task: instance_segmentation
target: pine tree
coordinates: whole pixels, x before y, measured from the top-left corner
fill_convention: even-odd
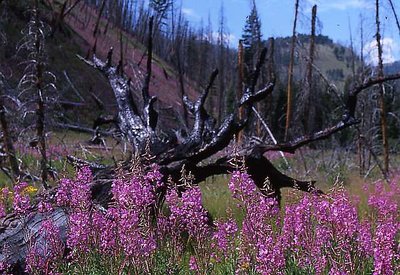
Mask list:
[[[252,0],[252,8],[250,13],[247,17],[245,25],[243,29],[242,40],[243,45],[244,49],[244,62],[251,70],[255,64],[255,60],[258,55],[258,52],[261,47],[261,41],[262,37],[261,30],[261,22],[259,18],[256,6],[255,0]]]

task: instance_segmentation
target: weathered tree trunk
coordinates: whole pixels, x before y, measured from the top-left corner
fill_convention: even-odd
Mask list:
[[[42,60],[41,60],[43,52],[43,44],[40,24],[39,11],[39,4],[38,0],[36,0],[34,10],[35,14],[36,34],[32,34],[36,36],[35,46],[36,66],[36,82],[35,89],[36,87],[37,105],[36,112],[37,118],[36,123],[36,127],[39,149],[41,156],[41,160],[40,164],[41,168],[41,177],[43,186],[46,190],[48,187],[47,181],[48,179],[48,169],[47,164],[48,164],[46,151],[45,114],[45,105],[43,95],[43,75],[44,65]]]
[[[17,158],[16,153],[12,139],[11,134],[9,127],[8,121],[6,116],[6,112],[4,99],[5,93],[5,83],[4,83],[2,75],[0,73],[0,123],[2,128],[6,154],[9,160],[10,165],[13,176],[16,180],[20,174],[20,171]]]
[[[243,89],[244,75],[244,51],[243,44],[241,40],[239,40],[238,51],[238,83],[236,95],[236,100],[239,101],[242,96]],[[243,133],[239,132],[236,137],[239,144],[242,140]],[[239,119],[242,119],[243,115],[243,110],[240,106],[239,109]]]
[[[223,116],[224,118],[225,106],[225,96],[226,98],[225,89],[225,54],[225,42],[224,33],[225,29],[224,24],[225,17],[224,16],[224,9],[222,5],[220,11],[220,15],[219,44],[219,69],[220,73],[219,82],[219,94],[217,98],[218,98],[218,110],[217,121],[219,125],[222,121]]]
[[[398,16],[396,11],[392,0],[388,0],[392,11],[395,19],[396,23],[399,33],[400,36],[400,24]]]
[[[311,104],[315,96],[313,93],[313,68],[315,52],[316,19],[317,13],[317,5],[314,5],[312,9],[311,32],[310,38],[309,57],[307,64],[306,84],[305,97],[304,108],[303,106],[304,112],[304,117],[303,119],[305,127],[305,133],[313,132],[314,128],[315,114],[315,105]]]
[[[387,124],[386,111],[384,91],[384,87],[383,83],[379,83],[379,100],[380,110],[381,126],[382,138],[383,148],[384,166],[384,170],[387,174],[389,170],[389,148],[388,141]],[[384,76],[383,65],[383,56],[382,58],[383,52],[381,42],[380,26],[379,0],[376,0],[376,36],[375,34],[377,44],[378,54],[378,77],[381,78]]]
[[[56,208],[52,211],[47,213],[39,213],[36,209],[32,209],[30,213],[26,215],[9,215],[4,218],[0,219],[0,262],[6,262],[12,266],[12,274],[24,274],[25,259],[32,243],[43,244],[45,243],[43,234],[40,234],[42,222],[49,219],[53,221],[54,225],[60,229],[60,236],[65,242],[68,228],[68,216],[66,211],[61,208]]]
[[[96,22],[93,34],[93,37],[97,37],[97,33],[99,32],[99,26],[102,14],[104,10],[106,0],[103,0],[101,5],[100,8],[98,16]]]
[[[292,80],[293,76],[294,60],[294,54],[296,42],[296,30],[298,15],[299,4],[299,0],[296,0],[295,5],[295,14],[293,26],[292,37],[290,51],[290,58],[288,70],[287,96],[287,109],[286,114],[285,135],[285,141],[287,141],[289,137],[289,130],[291,121],[292,111],[292,97],[293,99],[292,90]]]

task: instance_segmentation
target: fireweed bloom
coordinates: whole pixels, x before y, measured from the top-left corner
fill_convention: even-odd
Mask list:
[[[199,241],[210,236],[210,228],[208,224],[208,218],[207,213],[202,204],[201,192],[199,187],[195,186],[188,189],[179,197],[177,191],[174,189],[169,190],[166,196],[166,201],[168,204],[171,213],[170,214],[169,218],[172,224],[174,224],[180,232],[187,232],[190,236]]]
[[[156,188],[156,189],[164,186],[164,182],[162,181],[163,177],[159,170],[159,166],[155,164],[152,164],[150,167],[150,171],[145,174],[144,177],[145,180],[151,183],[152,186]]]
[[[210,246],[210,240],[212,236],[212,232],[207,212],[203,206],[200,188],[197,186],[191,186],[180,195],[179,197],[178,192],[175,188],[169,189],[166,195],[166,202],[168,205],[170,213],[168,217],[163,221],[164,225],[168,224],[171,228],[168,232],[171,234],[168,237],[174,245],[178,244],[176,249],[182,250],[189,241],[194,251],[194,254],[189,267],[193,270],[207,270],[210,266],[209,259],[211,255]],[[182,236],[188,236],[187,239]]]
[[[10,274],[12,273],[8,273],[9,269],[10,266],[5,262],[1,261],[0,262],[0,270],[1,274],[6,275]]]
[[[238,232],[238,228],[237,223],[232,219],[225,221],[219,221],[215,223],[216,230],[213,234],[212,239],[212,247],[215,251],[220,253],[225,258],[229,257],[232,252],[234,252],[235,246],[235,241],[236,233]]]
[[[288,260],[306,272],[317,274],[353,274],[358,270],[362,271],[373,262],[373,270],[365,270],[377,274],[399,274],[400,246],[399,242],[400,224],[399,204],[400,198],[400,185],[394,180],[387,185],[379,182],[372,187],[368,201],[369,215],[360,221],[354,202],[344,190],[336,191],[324,197],[304,193],[297,202],[288,202],[284,210],[280,211],[276,200],[262,196],[247,172],[235,171],[229,183],[229,188],[245,215],[240,230],[235,220],[217,221],[212,228],[207,213],[203,205],[199,186],[191,187],[180,194],[176,188],[167,189],[165,200],[170,212],[160,213],[155,209],[157,190],[164,185],[159,168],[155,165],[148,168],[148,172],[138,171],[128,176],[121,176],[112,182],[113,200],[106,210],[91,203],[90,184],[93,178],[89,168],[79,170],[75,179],[63,179],[55,196],[56,205],[69,209],[69,228],[66,244],[71,251],[70,257],[81,264],[88,264],[85,260],[90,252],[94,251],[106,259],[125,258],[120,270],[129,265],[139,272],[151,270],[156,249],[164,249],[169,253],[176,253],[170,259],[178,268],[185,248],[190,244],[195,253],[189,257],[189,269],[195,272],[208,272],[214,266],[209,264],[209,259],[213,258],[216,265],[225,260],[237,260],[237,273],[283,274]],[[51,274],[63,259],[64,246],[60,239],[59,230],[50,219],[42,223],[43,237],[28,250],[26,272]],[[21,183],[14,187],[13,203],[14,211],[19,214],[29,213],[30,203],[26,191],[27,183]],[[48,201],[38,203],[38,212],[45,213],[54,209]],[[6,206],[8,194],[3,194],[0,203]],[[0,215],[6,211],[0,208]]]
[[[41,236],[36,242],[30,249],[26,257],[26,272],[33,274],[55,274],[51,272],[56,266],[57,263],[61,261],[64,253],[64,245],[60,237],[59,227],[55,226],[52,220],[46,220],[42,222],[40,232],[39,230]]]
[[[139,171],[127,179],[121,178],[114,180],[112,186],[112,192],[115,204],[107,210],[106,214],[102,221],[96,223],[102,225],[100,244],[102,251],[106,251],[111,254],[113,251],[122,251],[131,259],[135,259],[135,264],[139,261],[146,261],[153,254],[156,249],[156,235],[154,226],[151,223],[152,213],[154,213],[154,206],[156,202],[155,191],[156,186],[161,184],[162,175],[158,171],[158,166],[152,166],[151,171],[142,175]]]
[[[71,257],[75,257],[73,256],[80,253],[88,253],[91,248],[93,231],[93,225],[91,217],[91,213],[87,211],[78,211],[70,214],[69,221],[69,233],[67,239],[67,245],[72,251]]]
[[[58,188],[55,196],[56,202],[58,206],[69,206],[71,197],[71,191],[74,187],[73,186],[73,180],[64,178],[60,180]]]
[[[330,209],[330,217],[329,224],[333,233],[331,241],[327,245],[328,249],[332,252],[331,269],[339,270],[348,274],[354,273],[354,270],[358,267],[354,266],[356,256],[362,254],[358,250],[359,245],[357,243],[360,225],[356,209],[352,204],[347,194],[343,190],[332,194]]]
[[[375,216],[374,218],[376,222],[374,235],[372,239],[372,245],[374,264],[374,274],[395,274],[395,270],[399,271],[399,265],[394,266],[394,262],[399,260],[400,253],[399,249],[400,217],[399,211],[400,193],[400,185],[398,181],[392,180],[386,187],[383,182],[376,183],[374,187],[368,201],[369,206],[375,211]]]
[[[74,257],[80,253],[87,253],[91,248],[94,241],[93,236],[92,223],[93,225],[92,214],[92,204],[90,198],[91,195],[90,190],[90,184],[93,178],[90,170],[88,167],[84,167],[77,171],[77,175],[74,180],[66,179],[61,179],[59,187],[55,196],[57,205],[62,207],[65,206],[70,207],[71,211],[69,217],[69,230],[67,238],[67,246],[72,250],[70,257]],[[48,205],[42,207],[45,208],[50,206]]]
[[[241,244],[239,248],[239,269],[251,265],[250,261],[255,261],[255,270],[260,273],[267,274],[279,274],[285,265],[285,261],[283,247],[278,233],[274,228],[280,223],[278,218],[279,210],[277,202],[275,199],[264,197],[257,189],[254,182],[246,172],[235,171],[232,176],[229,186],[233,197],[238,200],[246,215],[242,223],[241,240]]]
[[[189,260],[189,269],[192,271],[199,271],[199,267],[198,267],[196,258],[193,256],[191,256]]]
[[[90,184],[93,179],[93,177],[89,167],[83,167],[79,170],[78,170],[76,178],[74,180],[66,179],[61,179],[56,195],[56,201],[58,206],[68,206],[74,209],[78,209],[83,211],[87,210],[91,206],[90,195],[91,197],[90,188]]]
[[[30,199],[29,195],[26,194],[25,190],[28,186],[29,185],[25,182],[21,182],[21,183],[16,184],[14,188],[13,207],[14,212],[18,214],[23,214],[27,213],[31,205],[30,204]]]
[[[284,244],[288,254],[292,257],[301,268],[313,270],[318,274],[322,274],[329,269],[332,274],[336,274],[334,270],[339,270],[343,273],[348,274],[354,273],[357,268],[358,257],[367,256],[370,243],[370,239],[368,223],[360,224],[355,206],[353,206],[345,192],[336,192],[331,194],[329,198],[320,197],[313,195],[305,194],[299,203],[286,206],[282,236]]]
[[[373,251],[372,234],[371,222],[367,221],[363,221],[359,226],[359,232],[357,241],[359,245],[359,250],[362,254],[363,256],[368,257],[372,256],[373,255]]]
[[[94,226],[93,230],[97,233],[95,238],[98,240],[98,244],[100,252],[106,255],[114,255],[119,252],[118,247],[118,242],[117,235],[118,229],[117,227],[119,223],[115,222],[118,218],[118,213],[117,209],[113,208],[109,208],[105,214],[99,212],[95,212],[93,216],[93,226]]]
[[[53,210],[53,207],[51,203],[47,201],[43,201],[45,200],[38,202],[38,210],[40,213],[44,213],[49,212]]]

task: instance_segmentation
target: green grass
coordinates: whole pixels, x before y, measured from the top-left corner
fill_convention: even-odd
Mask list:
[[[273,159],[273,164],[282,172],[297,179],[304,180],[316,180],[316,187],[327,192],[335,186],[343,186],[353,198],[359,200],[358,209],[361,216],[365,215],[367,208],[367,200],[363,189],[366,184],[370,184],[377,180],[382,179],[380,170],[376,167],[371,171],[369,178],[364,179],[364,175],[360,175],[357,165],[357,155],[350,153],[346,156],[343,152],[335,152],[331,150],[311,150],[304,153],[304,159],[301,158],[299,153],[287,158],[290,168],[290,170],[282,158]],[[238,208],[234,199],[232,199],[228,184],[230,179],[229,175],[219,175],[209,178],[200,184],[204,205],[214,219],[220,218],[225,219],[231,216],[238,220],[240,224],[244,217],[242,209]],[[288,203],[299,200],[302,192],[294,190],[290,188],[284,188],[282,191],[282,209]],[[394,167],[399,161],[399,156],[392,156],[392,161]],[[308,169],[308,172],[305,171],[305,165]]]
[[[232,199],[230,189],[229,191],[228,185],[230,177],[226,175],[221,176],[216,176],[208,179],[204,182],[200,184],[200,187],[202,192],[203,206],[208,210],[212,217],[217,218],[227,218],[231,216],[235,217],[238,221],[242,221],[243,217],[244,217],[243,210],[238,207],[236,201]]]

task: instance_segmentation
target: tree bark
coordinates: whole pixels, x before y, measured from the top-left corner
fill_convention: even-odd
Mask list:
[[[10,164],[11,169],[14,179],[17,179],[20,174],[20,171],[17,158],[16,153],[12,139],[11,133],[9,127],[8,121],[6,115],[6,111],[4,99],[5,93],[5,84],[2,76],[0,73],[0,121],[3,133],[3,137],[5,146],[6,153]]]
[[[35,89],[36,87],[37,105],[36,114],[37,116],[36,127],[39,146],[39,150],[41,155],[41,160],[40,164],[41,168],[41,177],[43,186],[46,190],[49,187],[47,183],[48,177],[47,156],[46,152],[45,113],[45,104],[43,96],[43,74],[44,66],[40,56],[43,54],[43,44],[41,30],[39,14],[39,5],[38,0],[36,0],[34,10],[35,8],[35,12],[36,34],[35,48],[36,60],[36,82]]]
[[[384,87],[383,83],[379,83],[379,100],[380,110],[381,126],[382,140],[383,148],[384,166],[384,170],[387,174],[389,170],[389,148],[388,141],[387,124],[386,111],[384,91]],[[384,76],[383,65],[383,52],[381,43],[380,22],[379,4],[379,0],[376,0],[376,18],[375,16],[376,22],[376,36],[375,34],[377,44],[378,54],[378,77],[381,78]]]
[[[292,97],[293,99],[292,90],[292,80],[293,76],[294,60],[294,55],[296,40],[296,30],[298,15],[299,4],[299,0],[296,0],[295,5],[295,14],[293,26],[292,37],[290,51],[290,58],[288,70],[287,96],[287,109],[286,114],[285,135],[285,141],[287,141],[289,137],[289,130],[291,121],[292,111]]]

